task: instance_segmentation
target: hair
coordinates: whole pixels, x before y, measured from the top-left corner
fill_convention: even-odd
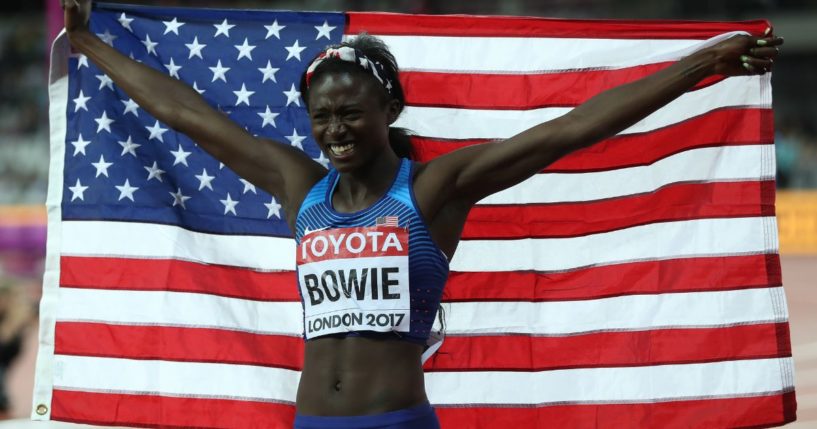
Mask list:
[[[399,102],[398,115],[402,112],[405,105],[405,95],[399,79],[399,70],[396,60],[386,44],[380,39],[365,33],[361,33],[352,40],[345,41],[333,47],[347,46],[357,50],[374,62],[378,62],[382,65],[393,85],[390,93],[377,81],[378,86],[383,90],[384,103],[395,99]],[[368,73],[358,65],[336,58],[327,58],[315,69],[311,78],[312,83],[320,75],[332,73],[347,73],[360,75],[376,81],[375,77]],[[388,135],[390,146],[397,156],[404,158],[414,159],[414,149],[410,139],[411,134],[408,129],[397,127],[389,127]],[[301,76],[300,91],[308,111],[309,107],[309,87],[306,82],[306,71]]]

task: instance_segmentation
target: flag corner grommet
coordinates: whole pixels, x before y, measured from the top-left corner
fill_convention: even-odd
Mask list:
[[[38,404],[35,411],[38,415],[42,416],[48,413],[48,408],[47,406],[43,404]]]

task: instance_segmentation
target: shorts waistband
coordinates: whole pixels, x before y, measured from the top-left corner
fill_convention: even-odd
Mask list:
[[[333,429],[374,428],[407,422],[434,414],[434,408],[428,403],[424,403],[417,406],[379,414],[356,416],[313,416],[296,414],[294,425],[296,429]]]

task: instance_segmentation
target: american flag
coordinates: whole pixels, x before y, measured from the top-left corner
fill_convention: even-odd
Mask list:
[[[674,102],[613,138],[563,158],[527,181],[481,201],[469,216],[445,292],[446,338],[440,351],[426,363],[426,387],[445,428],[545,427],[764,427],[794,420],[796,408],[786,306],[781,281],[774,213],[774,155],[769,75],[706,80]],[[48,254],[42,306],[42,326],[32,418],[77,422],[156,427],[290,427],[294,414],[294,399],[303,357],[301,310],[294,273],[294,245],[276,199],[251,185],[143,110],[83,55],[69,54],[64,36],[55,45],[51,79],[52,147]],[[211,104],[255,134],[299,147],[320,163],[327,163],[313,142],[297,82],[308,61],[325,46],[365,30],[386,40],[402,66],[408,106],[397,124],[418,133],[414,141],[421,162],[466,145],[502,139],[561,114],[599,92],[658,70],[727,31],[764,32],[767,22],[709,23],[550,20],[535,18],[206,10],[96,5],[90,29],[121,52],[193,86]]]

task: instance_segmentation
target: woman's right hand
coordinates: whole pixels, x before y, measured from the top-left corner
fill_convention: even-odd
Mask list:
[[[88,29],[88,23],[90,16],[91,4],[91,0],[61,0],[64,11],[64,23],[66,31],[69,36],[78,31],[84,31]]]

